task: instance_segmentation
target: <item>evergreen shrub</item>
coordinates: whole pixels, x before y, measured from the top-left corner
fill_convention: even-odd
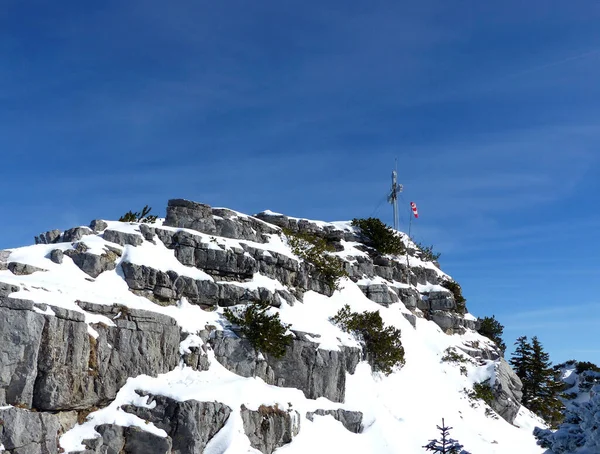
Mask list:
[[[224,315],[227,320],[232,323],[239,326],[241,332],[249,341],[255,350],[280,358],[284,356],[287,348],[292,342],[293,336],[286,333],[290,325],[280,322],[279,314],[269,315],[267,312],[270,306],[268,302],[262,301],[249,303],[245,308],[238,310],[234,310],[227,308],[224,311]]]
[[[352,220],[351,225],[359,228],[362,235],[367,239],[369,247],[370,245],[381,254],[401,255],[405,253],[405,247],[401,239],[392,228],[383,223],[380,219],[375,218],[360,219],[356,218]]]
[[[385,327],[382,319],[378,311],[366,312],[361,313],[351,312],[350,307],[346,305],[335,314],[330,320],[344,331],[354,334],[358,340],[364,343],[366,354],[368,360],[376,371],[380,371],[387,375],[391,373],[394,367],[405,363],[404,356],[404,349],[401,342],[401,330],[391,326]]]

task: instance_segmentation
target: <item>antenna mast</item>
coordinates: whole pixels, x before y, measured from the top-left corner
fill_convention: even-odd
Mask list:
[[[388,196],[388,201],[393,207],[393,215],[394,229],[399,230],[398,200],[398,194],[403,191],[403,185],[397,183],[397,159],[396,157],[395,166],[395,170],[392,171],[392,185],[390,193]]]

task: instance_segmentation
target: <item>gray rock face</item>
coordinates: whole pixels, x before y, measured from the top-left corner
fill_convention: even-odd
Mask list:
[[[51,244],[59,242],[61,234],[60,230],[55,229],[55,230],[48,231],[39,235],[35,237],[35,244]]]
[[[269,355],[264,355],[265,360],[257,360],[257,354],[248,341],[239,337],[225,334],[220,331],[215,331],[209,341],[215,355],[215,359],[228,369],[237,374],[245,377],[258,376],[270,384],[283,387],[293,387],[302,390],[308,399],[314,399],[324,397],[336,402],[343,402],[345,395],[346,372],[353,373],[362,356],[358,348],[345,348],[340,351],[319,350],[315,343],[309,341],[304,333],[295,332],[296,338],[286,352],[283,358],[275,358]]]
[[[275,407],[260,406],[258,411],[249,410],[243,405],[240,410],[245,432],[249,439],[252,447],[259,450],[264,454],[271,454],[278,448],[291,442],[293,438],[299,433],[300,427],[300,418],[298,412],[294,410],[288,411],[281,410]]]
[[[399,300],[398,296],[394,293],[388,290],[388,286],[381,284],[372,284],[370,285],[359,285],[359,287],[365,295],[369,299],[383,306],[387,307],[391,304],[398,302]]]
[[[436,310],[438,311],[429,311],[429,319],[435,322],[441,329],[450,334],[455,333],[464,333],[466,329],[476,330],[478,325],[477,321],[465,319],[458,314],[445,311]]]
[[[496,366],[494,385],[492,389],[494,396],[491,406],[501,417],[512,424],[519,410],[522,397],[522,382],[509,365],[502,357]]]
[[[291,302],[293,298],[289,293],[283,290],[278,290],[274,293],[264,288],[248,289],[224,282],[215,282],[211,280],[198,280],[185,276],[181,276],[172,271],[164,272],[142,265],[138,265],[122,261],[121,266],[125,280],[132,290],[150,292],[153,298],[163,302],[174,302],[182,297],[186,297],[191,303],[210,306],[231,306],[242,302],[257,301],[266,301],[277,307],[281,305],[279,297]]]
[[[47,270],[27,264],[16,262],[10,262],[7,267],[13,274],[18,275],[29,275],[35,272],[42,272]]]
[[[340,230],[333,226],[329,225],[322,227],[311,221],[304,219],[300,219],[290,218],[285,215],[261,212],[255,215],[254,217],[279,227],[291,230],[292,232],[313,234],[327,239],[331,241],[337,241],[341,240],[350,241],[359,241],[359,236],[353,231],[346,231]]]
[[[360,433],[362,429],[362,422],[363,416],[362,412],[356,411],[350,411],[341,409],[333,410],[325,410],[319,409],[314,412],[307,412],[306,417],[308,420],[313,421],[314,415],[318,415],[322,416],[329,415],[333,416],[337,420],[348,430],[353,433]]]
[[[34,386],[37,373],[37,363],[45,320],[43,316],[33,311],[33,302],[4,297],[0,296],[0,357],[2,361],[2,367],[0,367],[0,406],[8,404],[15,405],[21,404],[30,407],[33,397]]]
[[[154,232],[167,248],[174,249],[176,257],[182,264],[199,268],[219,280],[231,280],[242,281],[250,279],[257,272],[279,281],[283,284],[298,292],[298,297],[303,291],[311,290],[327,295],[331,295],[332,291],[324,280],[315,272],[312,265],[275,252],[269,252],[241,243],[241,248],[225,250],[203,242],[202,237],[188,232],[174,232],[154,227]]]
[[[173,199],[168,201],[166,216],[165,221],[162,225],[173,227],[187,228],[199,231],[205,233],[215,233],[215,225],[212,216],[212,208],[208,205],[181,199]]]
[[[174,199],[168,201],[167,213],[164,226],[187,228],[208,234],[263,243],[268,240],[267,234],[277,234],[280,230],[254,217],[241,215],[229,209],[217,208],[212,208],[208,205],[180,199]]]
[[[5,250],[0,250],[0,263],[7,263],[8,261],[9,256],[11,255],[11,251]]]
[[[456,309],[456,305],[453,294],[449,292],[427,292],[419,305],[419,309],[426,310],[431,310],[435,311],[439,310],[444,311],[451,311]],[[425,307],[420,307],[422,303]]]
[[[148,404],[156,403],[155,408],[146,408],[129,405],[123,407],[124,411],[134,414],[143,419],[152,423],[157,427],[166,431],[172,441],[172,454],[201,453],[214,435],[220,431],[227,421],[231,412],[231,408],[219,402],[201,402],[194,400],[189,400],[181,402],[164,396],[155,396],[149,395]]]
[[[55,317],[33,311],[33,302],[0,296],[0,358],[6,358],[0,371],[0,404],[20,405],[47,411],[82,409],[105,403],[113,399],[128,377],[142,374],[155,375],[169,371],[178,364],[180,331],[173,319],[159,314],[137,310],[130,310],[115,321],[117,327],[108,327],[102,324],[93,325],[99,334],[98,340],[89,337],[82,313],[53,307]],[[86,311],[101,313],[111,318],[121,312],[121,308],[80,303]]]
[[[98,255],[87,252],[88,248],[84,243],[78,243],[74,249],[64,251],[64,254],[71,258],[75,264],[77,266],[84,272],[93,278],[98,277],[103,271],[114,270],[116,266],[115,262],[118,257],[118,254],[111,250],[107,250],[104,254]]]
[[[7,296],[14,292],[18,292],[20,289],[20,287],[16,285],[2,282],[0,282],[0,296]]]
[[[416,289],[411,287],[405,288],[396,288],[398,296],[405,306],[409,309],[413,309],[417,308],[421,300],[421,296]]]
[[[75,242],[80,240],[84,236],[93,234],[93,232],[90,228],[86,227],[75,227],[64,232],[62,242]]]
[[[108,226],[108,225],[105,221],[101,220],[94,220],[90,222],[90,227],[94,233],[98,233],[104,231]]]
[[[0,443],[9,454],[58,454],[58,446],[57,439],[59,432],[62,428],[58,416],[52,414],[33,412],[18,408],[13,407],[0,410]]]
[[[143,240],[142,236],[138,234],[130,233],[125,233],[120,231],[112,230],[105,230],[103,234],[103,238],[107,241],[115,243],[123,246],[127,245],[138,246],[142,244]]]
[[[87,448],[82,454],[171,454],[172,442],[171,437],[161,437],[142,430],[136,427],[124,427],[111,424],[104,424],[94,428],[102,436],[94,439],[84,440],[84,444]]]
[[[49,257],[51,261],[58,264],[62,264],[64,256],[63,250],[59,249],[55,249],[50,252],[50,253]]]

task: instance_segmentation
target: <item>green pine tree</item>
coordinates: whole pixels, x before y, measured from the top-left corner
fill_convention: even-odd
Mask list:
[[[520,336],[515,343],[516,347],[510,362],[523,384],[522,393],[523,391],[522,404],[554,427],[559,424],[562,419],[562,413],[563,406],[558,398],[562,385],[551,365],[549,354],[545,352],[538,338],[534,336],[530,343],[526,336]]]
[[[562,384],[558,378],[549,358],[549,354],[545,352],[537,336],[534,336],[531,343],[532,351],[530,370],[530,400],[528,408],[548,422],[552,427],[556,427],[562,420],[562,411],[564,407],[558,398],[558,396],[562,389]]]
[[[523,386],[522,391],[523,395],[522,400],[522,404],[527,407],[531,399],[530,384],[530,379],[529,372],[531,367],[532,355],[532,349],[531,345],[528,341],[526,336],[520,336],[515,343],[517,346],[510,360],[510,363],[516,374],[521,379]]]

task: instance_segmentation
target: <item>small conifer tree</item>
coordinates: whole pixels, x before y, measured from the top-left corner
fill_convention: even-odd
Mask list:
[[[504,353],[506,349],[506,346],[502,338],[504,326],[497,320],[493,314],[492,317],[487,317],[487,316],[480,320],[481,324],[479,330],[478,328],[478,333],[486,337],[494,342],[498,346],[500,350]]]
[[[224,315],[227,320],[234,324],[238,325],[242,334],[250,341],[255,350],[271,355],[277,358],[284,357],[287,348],[292,342],[293,336],[286,333],[290,325],[280,322],[279,314],[269,315],[267,312],[270,306],[268,302],[262,301],[249,303],[243,310],[234,311],[228,308],[224,309]]]
[[[453,428],[445,426],[445,422],[442,418],[442,425],[437,427],[441,434],[441,440],[435,439],[431,440],[428,444],[422,447],[427,451],[443,454],[470,454],[462,449],[464,446],[454,439],[450,438],[449,431]]]
[[[385,254],[400,255],[405,253],[405,246],[401,239],[392,228],[383,223],[380,219],[376,218],[360,219],[356,218],[352,220],[351,225],[359,228],[361,233],[365,238],[369,246],[373,247],[381,254]]]
[[[152,208],[147,205],[145,205],[141,211],[142,212],[137,212],[129,211],[119,218],[119,222],[132,222],[153,223],[157,221],[157,216],[150,214]]]
[[[522,404],[543,419],[554,428],[561,422],[563,406],[558,397],[562,389],[562,384],[558,378],[557,373],[551,366],[548,353],[544,351],[540,342],[535,335],[529,343],[527,336],[520,336],[515,343],[516,347],[511,359],[510,363],[523,384],[522,393]]]

